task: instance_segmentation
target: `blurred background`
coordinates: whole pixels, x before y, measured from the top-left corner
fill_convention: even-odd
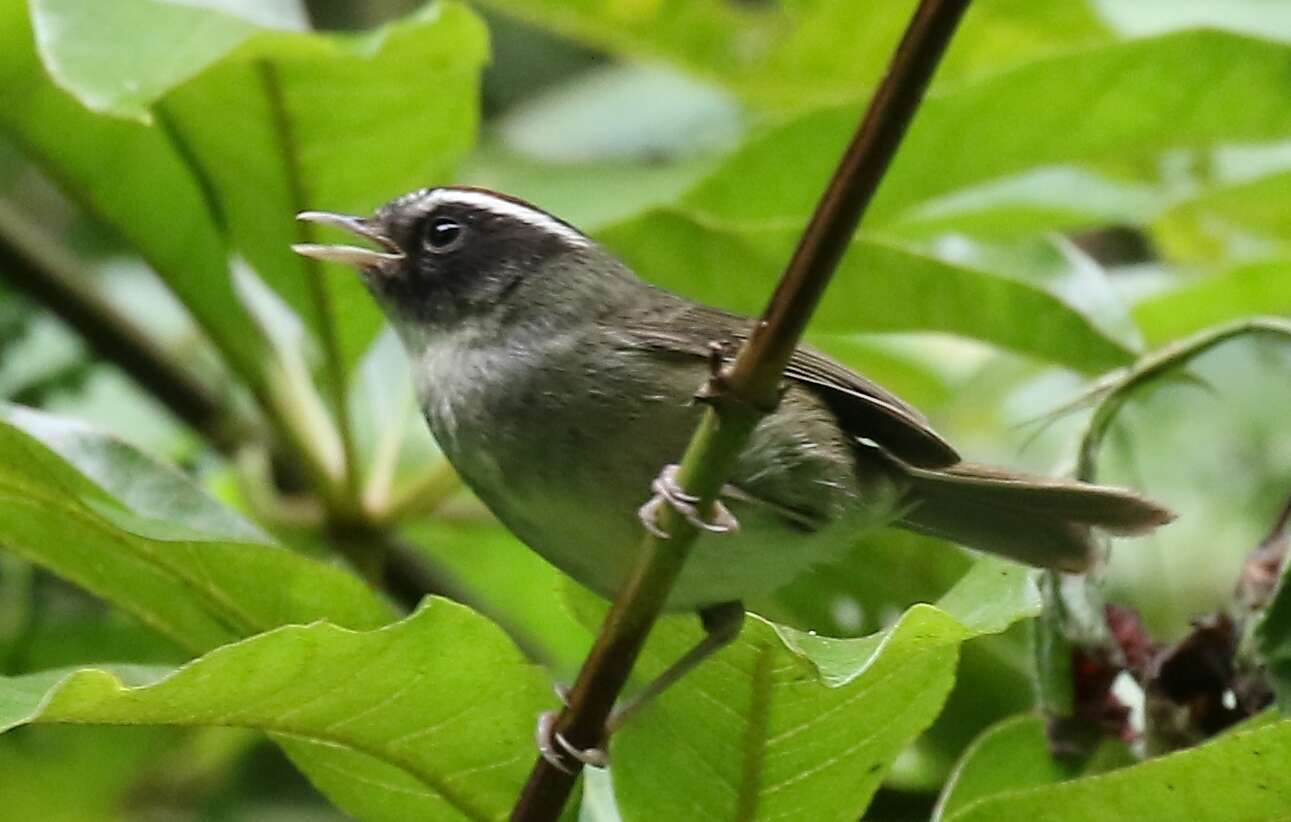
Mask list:
[[[427,586],[478,607],[568,680],[591,638],[560,606],[560,579],[497,527],[445,469],[413,406],[402,354],[357,287],[337,286],[331,339],[279,268],[286,245],[266,226],[293,211],[256,186],[260,123],[236,97],[237,51],[302,36],[302,29],[360,33],[438,14],[408,0],[103,3],[93,29],[57,31],[50,21],[78,4],[3,0],[10,56],[0,74],[0,237],[0,398],[93,423],[185,471],[299,550],[367,562],[344,536],[350,526],[376,527],[418,558]],[[967,458],[1070,475],[1091,409],[1079,400],[1092,381],[1175,339],[1242,317],[1291,313],[1291,2],[977,1],[811,334],[812,341],[919,406]],[[523,196],[603,240],[647,278],[699,299],[754,313],[764,301],[913,4],[846,0],[488,0],[457,9],[487,25],[426,47],[412,33],[339,35],[356,64],[405,48],[367,75],[312,44],[283,66],[327,87],[312,104],[288,96],[285,108],[311,105],[319,144],[302,143],[303,190],[328,173],[304,206],[369,210],[411,186],[460,181]],[[1291,491],[1291,346],[1273,336],[1238,337],[1138,391],[1118,411],[1099,452],[1097,479],[1144,490],[1181,514],[1156,536],[1116,542],[1103,584],[1109,599],[1137,607],[1155,636],[1169,640],[1229,601],[1245,556],[1267,532]],[[15,819],[339,819],[271,744],[243,732],[28,727],[0,737],[0,817]],[[11,555],[0,553],[0,674],[100,661],[179,662],[187,656],[128,615]],[[936,599],[970,564],[957,549],[908,535],[876,534],[841,568],[824,568],[753,610],[836,637],[865,635],[891,623],[909,603]],[[939,722],[899,762],[871,814],[918,818],[969,739],[991,721],[1032,704],[1026,624],[965,646],[959,682]],[[318,466],[346,460],[357,480],[323,489],[265,449],[212,447],[219,436],[200,431],[49,307],[71,298],[121,318],[241,420],[295,429]],[[220,331],[224,309],[196,269],[188,281],[169,271],[200,245],[157,160],[129,129],[146,129],[207,174],[196,182],[234,240],[232,301],[252,319]],[[218,43],[168,78],[150,62],[151,40],[171,44],[149,16],[176,4],[214,12],[255,30],[225,52]],[[33,259],[67,275],[73,298],[36,293],[26,272]],[[254,327],[270,342],[265,349],[238,353],[236,339]],[[239,364],[269,356],[265,390]],[[170,231],[185,241],[168,250],[138,239]],[[82,779],[78,791],[50,790],[70,768]],[[59,36],[96,44],[83,50],[60,46]],[[46,37],[35,51],[31,12]],[[104,58],[121,77],[102,77]]]

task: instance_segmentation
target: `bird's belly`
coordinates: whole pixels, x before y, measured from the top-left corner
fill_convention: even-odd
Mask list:
[[[732,534],[700,534],[666,604],[667,610],[688,610],[722,602],[744,599],[781,588],[813,566],[840,558],[857,540],[868,521],[861,511],[814,532],[806,532],[762,508],[732,501],[728,505],[740,523],[740,531]],[[614,598],[637,560],[644,532],[635,512],[650,493],[644,483],[640,494],[629,499],[580,489],[550,487],[539,496],[505,494],[491,500],[488,491],[480,493],[491,510],[513,532],[548,561],[590,589],[607,598]]]
[[[468,370],[458,354],[457,368],[432,375],[435,392],[423,392],[423,408],[438,442],[464,480],[506,527],[544,558],[587,587],[608,598],[615,595],[635,563],[644,532],[636,512],[650,498],[650,484],[664,464],[679,458],[703,410],[690,403],[689,393],[655,394],[653,386],[624,384],[607,393],[536,390],[533,386],[559,384],[556,373],[530,380],[530,387],[497,379],[498,368]],[[862,510],[831,517],[820,529],[809,531],[760,504],[727,501],[742,526],[737,534],[700,534],[666,605],[674,611],[749,597],[780,588],[812,566],[836,558],[846,551],[871,518]],[[841,481],[818,487],[823,496],[837,491]]]

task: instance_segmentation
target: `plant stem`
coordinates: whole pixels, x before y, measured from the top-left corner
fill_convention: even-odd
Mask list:
[[[677,478],[684,490],[701,498],[700,510],[710,509],[754,426],[777,405],[783,371],[897,148],[969,0],[922,0],[852,141],[848,147],[762,317],[728,369],[714,375],[703,393],[709,405],[684,455]],[[665,505],[658,524],[670,539],[646,535],[640,547],[638,564],[619,593],[569,696],[568,704],[554,727],[576,749],[601,745],[606,720],[677,577],[696,534],[694,526]],[[581,763],[565,757],[566,772],[539,756],[513,811],[512,821],[557,820],[573,788]]]
[[[310,285],[326,364],[328,382],[343,453],[342,493],[334,500],[356,509],[333,512],[340,517],[362,519],[358,512],[361,493],[357,451],[348,399],[346,371],[330,293],[318,261],[307,259],[303,261],[308,270],[307,281]],[[299,153],[277,70],[271,61],[261,60],[256,63],[264,92],[268,100],[281,150],[293,211],[297,213],[310,207],[305,182],[301,174]],[[297,222],[298,242],[311,243],[315,241],[312,224]]]
[[[1261,317],[1257,316],[1238,320],[1203,330],[1145,355],[1132,365],[1114,372],[1099,380],[1083,397],[1098,396],[1098,403],[1081,437],[1076,475],[1082,481],[1091,482],[1095,480],[1097,456],[1106,433],[1121,407],[1133,392],[1217,346],[1237,337],[1262,334],[1282,337],[1291,340],[1291,320],[1273,316]]]
[[[79,333],[99,356],[116,364],[182,421],[200,434],[222,453],[230,454],[241,444],[257,435],[248,422],[237,418],[215,394],[154,341],[99,295],[79,272],[80,263],[7,202],[0,202],[0,274],[10,286],[52,312]]]

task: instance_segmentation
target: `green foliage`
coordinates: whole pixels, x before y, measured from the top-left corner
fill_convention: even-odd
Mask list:
[[[592,232],[651,282],[749,314],[762,308],[915,2],[668,0],[481,0],[509,20],[493,57],[509,87],[480,96],[490,44],[483,17],[457,0],[439,0],[362,32],[316,33],[300,0],[0,0],[0,241],[17,213],[85,268],[84,284],[195,375],[249,434],[225,456],[183,431],[88,352],[0,293],[0,390],[47,407],[0,406],[0,720],[0,792],[24,819],[135,818],[140,794],[178,794],[179,818],[249,818],[268,801],[322,819],[321,800],[244,778],[275,745],[341,811],[363,820],[504,818],[533,758],[533,720],[577,669],[605,610],[488,518],[442,460],[413,408],[406,364],[356,277],[291,255],[290,243],[319,239],[293,215],[307,208],[365,213],[407,189],[467,181],[526,196]],[[972,8],[812,326],[812,341],[922,406],[967,455],[1053,471],[1078,451],[1082,470],[1162,496],[1185,516],[1152,543],[1116,543],[1101,597],[1132,599],[1163,639],[1231,592],[1233,580],[1287,494],[1291,453],[1280,414],[1291,364],[1282,341],[1291,304],[1287,195],[1291,164],[1291,44],[1285,13],[1257,0],[1223,4],[1049,0],[980,0]],[[905,532],[881,532],[757,604],[740,638],[627,725],[612,741],[613,768],[585,780],[586,819],[855,819],[890,787],[926,803],[936,819],[1272,818],[1286,811],[1291,731],[1284,721],[1243,727],[1188,751],[1141,763],[1115,742],[1078,768],[1052,759],[1032,689],[1071,668],[1035,662],[1027,644],[1042,606],[1032,573]],[[1239,659],[1287,696],[1291,596],[1283,583],[1250,625]],[[391,543],[426,565],[431,586],[471,607],[436,598],[403,612],[376,588]],[[634,684],[663,668],[701,635],[691,616],[672,616],[653,633]],[[398,4],[368,0],[341,14],[364,26]],[[1051,609],[1048,628],[1073,628]]]
[[[501,819],[528,770],[533,717],[554,701],[543,675],[524,661],[498,629],[459,605],[437,599],[403,621],[375,631],[357,633],[327,624],[283,627],[219,649],[175,671],[144,670],[49,672],[0,681],[0,729],[27,723],[87,723],[137,725],[212,725],[254,728],[274,734],[299,765],[341,806],[366,819]]]
[[[31,411],[6,407],[0,420],[0,534],[7,549],[112,601],[186,647],[201,651],[286,623],[327,619],[356,628],[373,628],[390,618],[391,610],[350,575],[302,557],[264,540],[250,541],[258,530],[204,497],[180,475],[120,443]]]
[[[871,797],[898,753],[934,720],[953,682],[959,646],[971,638],[1002,631],[1017,620],[1038,614],[1039,600],[1032,572],[985,557],[935,604],[911,607],[891,628],[859,639],[834,639],[752,619],[735,644],[692,675],[612,738],[614,793],[627,820],[658,817],[850,819]],[[699,629],[680,616],[662,621],[652,635],[638,669],[643,679],[660,671],[699,639]],[[602,611],[588,595],[575,596],[575,609],[589,629],[599,625]],[[892,680],[905,681],[910,687],[885,687]]]
[[[863,239],[856,241],[840,269],[830,300],[814,317],[813,328],[820,333],[846,333],[862,326],[875,331],[935,330],[974,338],[1081,370],[1098,371],[1128,362],[1131,353],[1094,326],[1089,319],[1050,293],[1014,279],[952,263],[887,242]],[[630,222],[604,230],[602,239],[636,269],[655,282],[697,299],[754,314],[779,277],[781,263],[792,249],[798,233],[793,229],[712,227],[675,210],[648,212]],[[726,277],[713,275],[732,266],[740,270],[747,286],[732,292]],[[656,242],[660,234],[672,238],[667,245]],[[1010,316],[1010,323],[998,323],[999,316]]]
[[[474,139],[478,73],[487,52],[486,35],[477,18],[460,6],[445,3],[398,24],[354,38],[275,31],[218,9],[156,0],[135,0],[120,8],[89,2],[33,2],[31,12],[45,65],[62,90],[39,69],[23,3],[6,0],[0,79],[23,103],[6,109],[2,126],[64,183],[69,194],[111,224],[163,276],[241,373],[254,383],[263,378],[261,339],[235,295],[227,264],[234,253],[244,256],[314,330],[341,378],[379,329],[378,317],[355,280],[336,271],[322,276],[288,247],[308,237],[293,219],[296,212],[310,208],[354,210],[444,175]],[[155,123],[119,122],[81,110],[78,103],[112,114]],[[185,32],[182,50],[172,48],[179,32]]]
[[[884,68],[891,45],[903,30],[915,5],[912,0],[866,5],[838,0],[806,0],[783,7],[777,4],[738,4],[714,0],[580,0],[553,5],[536,0],[486,0],[490,6],[615,53],[665,60],[724,85],[757,104],[797,108],[859,98]],[[1106,31],[1089,9],[1050,0],[1025,3],[1010,0],[983,5],[965,24],[965,32],[947,56],[947,63],[960,71],[980,71],[1059,48],[1065,43],[1100,40]]]
[[[1044,765],[1016,769],[1001,792],[966,796],[960,810],[945,817],[955,822],[1021,818],[1059,822],[1103,817],[1208,820],[1261,820],[1278,818],[1291,798],[1291,789],[1282,770],[1291,752],[1291,729],[1285,721],[1264,727],[1231,734],[1197,747],[1112,772],[1056,784],[1047,784]],[[1001,738],[989,744],[1008,745],[1010,740]],[[1014,757],[1024,754],[1015,748]],[[1032,757],[1041,752],[1031,749]],[[979,784],[973,790],[987,787]]]

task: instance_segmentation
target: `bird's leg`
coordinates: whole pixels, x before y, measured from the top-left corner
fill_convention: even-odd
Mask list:
[[[658,525],[658,516],[664,504],[669,505],[697,528],[713,533],[733,533],[739,530],[739,522],[721,502],[715,500],[712,504],[712,520],[707,520],[700,514],[697,505],[701,498],[684,492],[675,478],[679,467],[674,463],[665,466],[651,486],[655,494],[638,511],[638,515],[647,531],[661,539],[666,539],[671,536]]]
[[[729,644],[738,636],[744,620],[745,612],[741,602],[731,601],[699,609],[699,617],[707,635],[638,693],[634,695],[610,715],[606,725],[607,735],[617,730],[634,714],[647,705],[706,659]]]
[[[561,760],[560,751],[588,766],[605,768],[609,763],[608,737],[624,725],[628,719],[706,659],[733,641],[738,635],[744,619],[743,605],[739,602],[728,602],[699,609],[699,616],[706,632],[705,637],[639,692],[612,713],[606,722],[603,747],[577,749],[553,728],[559,712],[549,711],[540,714],[535,732],[535,740],[540,753],[552,765],[566,773],[570,772]],[[557,693],[563,701],[567,700],[565,689],[558,686]]]
[[[573,773],[563,762],[557,747],[567,755],[587,766],[603,768],[609,764],[608,752],[602,748],[577,749],[560,733],[554,730],[555,723],[559,715],[558,711],[544,711],[539,717],[535,731],[535,741],[541,756],[558,769],[566,773]]]

